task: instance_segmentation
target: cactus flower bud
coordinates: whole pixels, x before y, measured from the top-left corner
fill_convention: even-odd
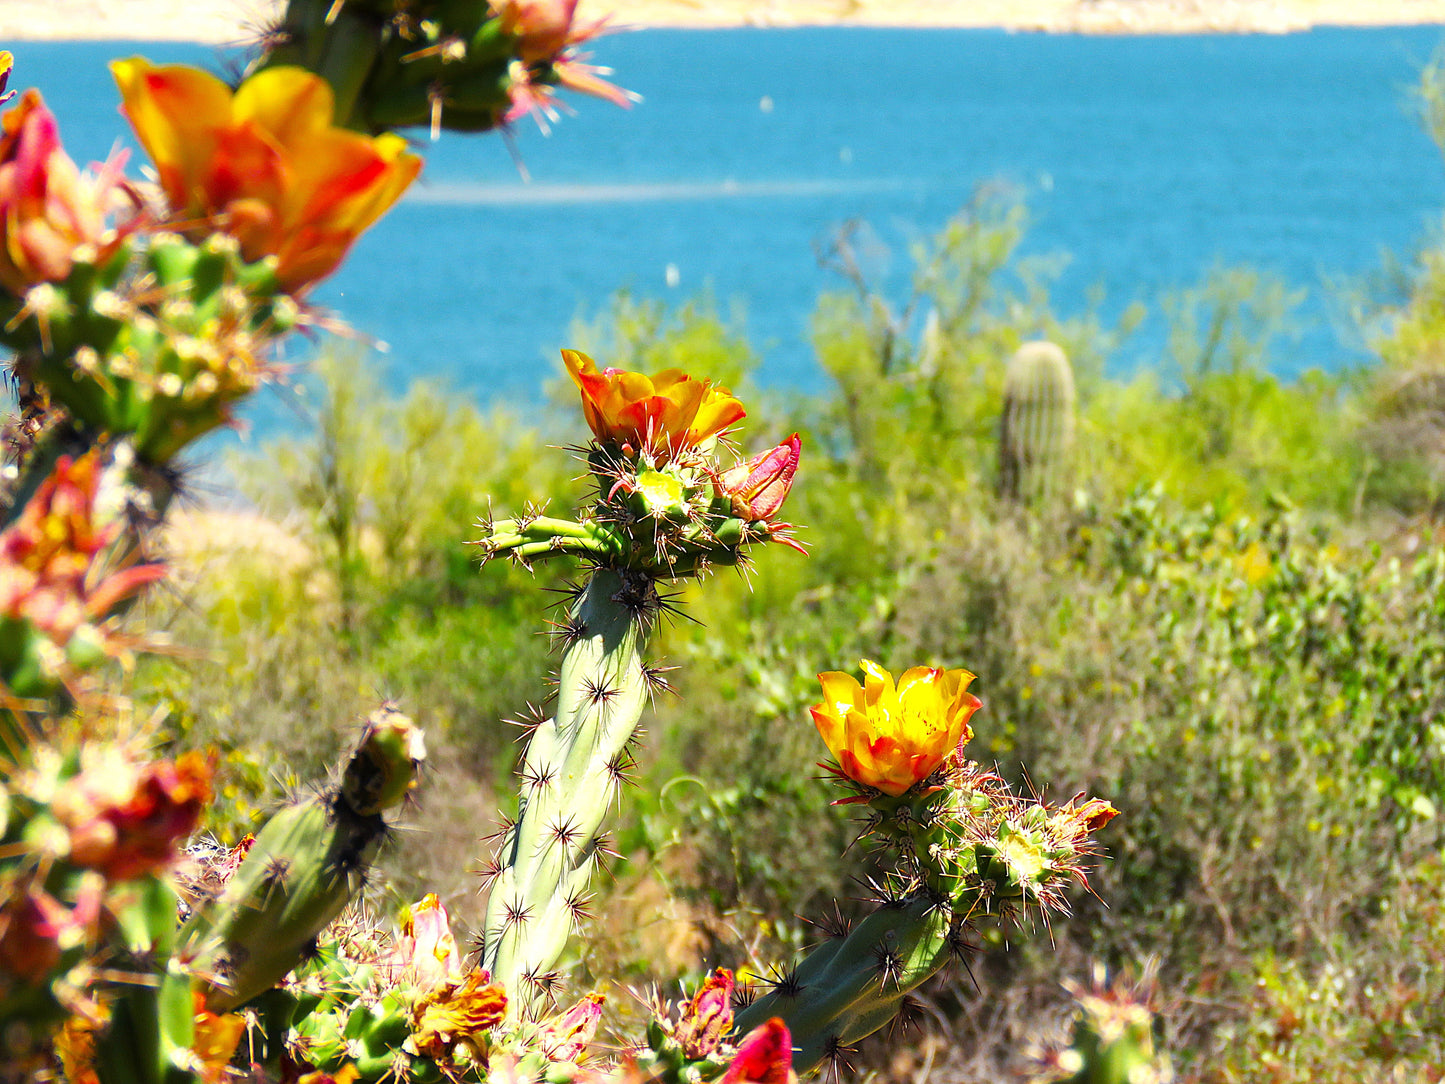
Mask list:
[[[593,35],[595,30],[574,31],[573,24],[578,0],[493,0],[493,7],[500,20],[502,31],[517,38],[516,55],[526,63],[552,60],[570,45]]]
[[[97,179],[82,175],[60,145],[57,122],[37,91],[28,90],[17,106],[0,118],[0,278],[0,283],[17,296],[44,282],[61,282],[67,278],[80,248],[93,245],[92,256],[98,253],[106,235],[105,203],[122,159],[118,158]]]
[[[972,736],[969,719],[982,703],[966,690],[974,675],[962,669],[948,670],[917,666],[904,672],[895,686],[892,674],[866,659],[861,664],[866,679],[862,685],[851,675],[837,671],[819,674],[824,700],[810,709],[817,728],[846,778],[896,797],[937,770],[948,755]]]
[[[198,241],[218,227],[236,237],[248,262],[274,255],[280,285],[298,292],[335,270],[356,238],[395,203],[419,172],[422,160],[406,151],[405,139],[389,132],[372,138],[334,125],[334,94],[325,79],[297,67],[275,67],[258,72],[234,91],[210,74],[184,65],[156,66],[139,57],[111,64],[123,98],[123,109],[155,165],[171,209]]]
[[[800,457],[800,437],[795,433],[780,445],[735,466],[722,474],[716,484],[719,495],[730,499],[733,514],[751,522],[771,519],[781,508],[791,488]]]
[[[747,1034],[740,1043],[735,1056],[718,1084],[789,1084],[797,1079],[792,1069],[792,1040],[788,1029],[782,1018],[774,1017]]]
[[[695,447],[721,433],[745,416],[744,407],[726,389],[671,368],[650,377],[639,373],[610,368],[599,371],[593,359],[579,351],[562,350],[565,365],[581,394],[584,416],[599,443],[615,443],[635,452],[645,450],[657,457]]]
[[[731,1001],[736,985],[733,973],[726,968],[718,968],[705,981],[684,1009],[673,1034],[690,1060],[709,1058],[717,1051],[724,1037],[732,1028],[733,1016]]]

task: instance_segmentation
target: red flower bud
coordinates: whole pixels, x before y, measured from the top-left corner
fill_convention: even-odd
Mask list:
[[[730,498],[734,515],[750,521],[768,520],[780,510],[790,490],[800,457],[800,437],[795,433],[780,445],[735,466],[722,474],[717,481],[718,495]]]

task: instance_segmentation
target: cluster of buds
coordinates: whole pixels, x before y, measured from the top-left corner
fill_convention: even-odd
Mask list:
[[[580,393],[583,413],[595,440],[584,452],[598,495],[580,523],[532,515],[482,525],[486,533],[480,544],[486,557],[505,555],[522,562],[568,552],[585,558],[597,565],[671,579],[704,572],[713,565],[736,565],[745,558],[748,545],[774,540],[804,553],[791,525],[776,518],[792,486],[802,446],[796,433],[772,449],[724,468],[716,462],[717,447],[746,413],[741,403],[725,388],[671,369],[652,376],[616,369],[599,370],[590,356],[564,349],[565,365]]]
[[[610,72],[587,63],[581,48],[604,30],[601,23],[583,24],[576,19],[576,0],[307,0],[289,0],[258,67],[300,66],[324,76],[337,90],[337,119],[348,128],[376,132],[429,125],[434,139],[441,130],[479,132],[507,126],[531,114],[545,131],[560,105],[559,88],[592,95],[626,108],[636,97],[601,78]]]
[[[811,709],[813,720],[836,762],[823,765],[848,792],[838,803],[867,805],[864,831],[899,851],[901,881],[946,903],[955,913],[980,915],[1029,904],[1048,910],[1067,906],[1061,889],[1070,881],[1085,881],[1084,864],[1095,852],[1092,836],[1118,813],[1105,801],[1078,796],[1059,807],[1014,795],[1000,777],[966,758],[965,747],[973,735],[969,721],[982,703],[966,689],[974,676],[965,671],[916,666],[897,679],[877,664],[863,660],[864,682],[838,671],[818,675],[825,699]]]

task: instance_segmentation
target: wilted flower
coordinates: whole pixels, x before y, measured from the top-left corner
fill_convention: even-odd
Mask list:
[[[725,389],[672,368],[652,376],[611,368],[599,371],[593,359],[578,351],[562,350],[565,365],[581,393],[583,409],[587,423],[600,443],[613,443],[659,455],[697,446],[717,435],[746,416],[742,404]]]
[[[109,192],[115,184],[123,158],[113,158],[96,179],[82,174],[61,147],[56,120],[37,91],[29,89],[16,107],[0,118],[0,258],[0,282],[16,296],[43,282],[61,282],[67,278],[79,252],[88,248],[90,257],[99,256],[108,238],[104,211]]]
[[[217,227],[237,237],[247,261],[275,255],[282,287],[300,290],[335,270],[356,238],[398,199],[419,172],[422,160],[406,151],[405,140],[391,132],[371,138],[334,125],[334,94],[324,78],[296,67],[269,68],[251,77],[234,92],[216,77],[183,64],[158,67],[139,57],[112,63],[128,118],[155,164],[167,199],[176,215],[198,221],[191,232],[201,238]]]
[[[580,1059],[595,1036],[601,1019],[605,996],[596,992],[584,997],[564,1013],[548,1021],[541,1026],[539,1038],[544,1052],[549,1060],[559,1062],[575,1062]]]
[[[81,772],[61,785],[51,802],[56,817],[69,832],[69,860],[76,865],[97,870],[111,880],[127,880],[167,866],[175,859],[178,846],[195,828],[211,797],[211,764],[203,754],[193,751],[181,754],[175,761],[142,762],[120,744],[96,743],[81,750]]]
[[[438,1059],[447,1058],[456,1044],[475,1046],[482,1035],[504,1019],[507,1001],[503,986],[492,983],[490,973],[482,969],[474,969],[462,980],[444,982],[418,1000],[413,1009],[411,1043],[419,1054]]]
[[[864,659],[865,682],[861,685],[850,673],[829,672],[818,675],[825,700],[810,709],[817,728],[847,778],[897,797],[933,773],[950,753],[971,737],[969,719],[982,703],[966,690],[974,675],[964,670],[917,667],[905,671],[895,686],[891,673]]]
[[[750,522],[771,519],[781,508],[791,488],[800,457],[800,438],[796,433],[780,445],[735,466],[719,476],[716,484],[719,495],[730,498],[733,514]]]
[[[682,1046],[689,1059],[711,1058],[721,1044],[723,1038],[732,1027],[734,1014],[731,1001],[736,985],[733,973],[726,968],[718,968],[704,982],[684,1009],[674,1031],[674,1037]]]
[[[232,1078],[228,1066],[246,1029],[246,1019],[238,1013],[217,1014],[205,1008],[205,994],[197,989],[193,995],[195,1008],[193,1022],[194,1029],[191,1051],[199,1063],[201,1080],[208,1084],[219,1084]]]
[[[400,934],[393,954],[401,977],[423,990],[429,990],[445,982],[458,980],[462,972],[462,957],[450,928],[448,913],[434,892],[403,910],[400,919]]]
[[[0,621],[25,622],[45,636],[55,649],[65,649],[80,630],[88,626],[92,634],[85,645],[114,648],[100,624],[118,602],[165,574],[163,565],[131,565],[96,582],[91,568],[114,536],[114,528],[103,528],[96,522],[95,502],[99,481],[99,464],[93,452],[77,460],[63,456],[16,521],[0,535]],[[48,671],[59,671],[63,659],[45,660]]]
[[[0,902],[0,975],[37,985],[47,980],[59,965],[65,953],[98,938],[105,886],[103,878],[95,874],[85,874],[75,891],[75,904],[68,906],[34,882],[23,887],[12,882]]]
[[[797,1079],[792,1069],[792,1043],[789,1031],[782,1019],[775,1017],[749,1032],[740,1042],[735,1056],[718,1084],[789,1084]]]

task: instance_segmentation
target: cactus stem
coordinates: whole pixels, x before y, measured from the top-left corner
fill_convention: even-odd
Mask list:
[[[824,1057],[828,1064],[828,1078],[836,1084],[847,1074],[851,1075],[853,1067],[850,1056],[856,1053],[856,1048],[842,1043],[837,1035],[831,1035],[824,1042]]]
[[[569,850],[571,845],[581,834],[574,817],[569,817],[562,821],[554,821],[547,826],[547,833],[555,842],[560,844]]]
[[[519,771],[519,775],[525,787],[533,791],[538,790],[549,785],[555,780],[557,769],[555,765],[534,766],[525,762]]]

